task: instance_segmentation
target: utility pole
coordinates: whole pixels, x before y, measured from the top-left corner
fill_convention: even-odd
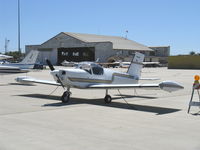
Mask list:
[[[124,31],[126,32],[125,39],[129,38],[128,37],[128,30]]]
[[[18,0],[18,50],[21,54],[20,41],[20,0]]]
[[[5,40],[5,53],[7,53],[8,48],[8,44],[10,41],[10,39],[9,41],[6,37]]]

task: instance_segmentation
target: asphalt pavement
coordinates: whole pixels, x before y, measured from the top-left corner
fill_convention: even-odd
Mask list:
[[[108,104],[104,103],[105,90],[89,90],[71,89],[72,94],[70,102],[66,104],[61,104],[60,97],[64,91],[61,87],[57,87],[48,85],[23,85],[15,82],[14,78],[18,76],[30,76],[41,79],[49,80],[53,80],[48,70],[38,71],[33,71],[26,74],[0,75],[0,150],[78,150],[123,150],[200,150],[200,107],[191,107],[190,114],[187,114],[188,105],[191,95],[194,76],[200,74],[199,70],[181,70],[162,68],[144,68],[142,71],[142,77],[146,78],[151,77],[160,79],[155,81],[142,81],[142,83],[158,83],[162,81],[169,80],[175,81],[184,86],[184,89],[179,91],[170,93],[160,90],[144,90],[140,89],[136,90],[110,90],[109,93],[113,98],[112,103]],[[194,96],[194,101],[199,101],[196,90]],[[125,69],[117,69],[119,70],[126,71]]]

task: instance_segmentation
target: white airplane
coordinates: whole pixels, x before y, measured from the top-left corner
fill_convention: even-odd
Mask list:
[[[10,63],[0,64],[0,73],[24,73],[29,71],[29,69],[33,69],[34,65],[35,64],[38,57],[39,52],[34,50],[33,50],[29,52],[21,62],[17,63]]]
[[[61,64],[63,66],[70,67],[74,67],[78,65],[80,63],[71,61],[64,60]],[[99,58],[96,58],[98,59],[94,62],[97,63],[99,62]]]
[[[104,101],[109,104],[112,100],[111,96],[107,93],[109,89],[133,88],[156,89],[161,89],[170,92],[175,91],[181,89],[183,89],[183,86],[175,82],[169,81],[164,81],[160,83],[156,84],[141,84],[137,82],[140,80],[141,70],[143,65],[142,63],[144,59],[144,55],[136,52],[135,56],[132,61],[127,73],[119,72],[110,69],[104,68],[99,65],[94,63],[88,62],[79,63],[78,67],[77,68],[67,69],[55,70],[51,63],[47,59],[47,64],[48,64],[51,70],[51,74],[53,77],[55,81],[40,80],[29,77],[22,76],[15,79],[17,82],[24,83],[35,83],[46,84],[51,85],[62,86],[65,90],[61,98],[62,102],[65,103],[69,101],[71,93],[69,88],[90,89],[106,89]]]
[[[21,69],[17,67],[10,66],[6,66],[0,65],[0,74],[2,75],[3,74],[7,74],[20,73],[26,73],[30,71],[31,70],[25,69]]]
[[[0,60],[4,60],[9,59],[14,57],[12,56],[11,56],[0,54]]]
[[[71,60],[71,62],[64,60],[61,64],[62,66],[71,67],[72,67],[78,64],[77,62],[72,62]]]
[[[143,62],[143,66],[146,67],[156,67],[160,66],[160,63],[158,62]],[[123,68],[128,68],[130,66],[131,62],[118,62],[120,67]]]
[[[39,52],[36,50],[31,50],[25,57],[21,62],[17,63],[11,63],[1,64],[4,66],[8,66],[17,67],[21,69],[33,69],[35,63],[36,63],[38,56]]]

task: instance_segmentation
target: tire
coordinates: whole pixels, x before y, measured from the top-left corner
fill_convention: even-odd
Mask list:
[[[67,92],[64,92],[61,98],[62,102],[65,103],[69,102],[70,98],[70,93],[66,91]]]
[[[105,103],[108,103],[106,104],[111,103],[112,99],[110,95],[106,95],[104,99]]]

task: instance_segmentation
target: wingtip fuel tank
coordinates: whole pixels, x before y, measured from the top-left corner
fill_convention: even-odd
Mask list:
[[[164,81],[159,84],[160,89],[161,89],[165,91],[172,92],[182,89],[184,89],[184,87],[178,83],[173,81]]]

